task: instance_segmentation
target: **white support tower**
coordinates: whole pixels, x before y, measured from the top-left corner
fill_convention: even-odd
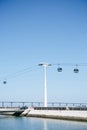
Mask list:
[[[39,66],[43,66],[44,68],[44,107],[47,107],[47,86],[46,83],[47,85],[46,81],[47,83],[46,78],[46,70],[47,66],[51,66],[51,64],[43,63],[44,64],[39,64]]]

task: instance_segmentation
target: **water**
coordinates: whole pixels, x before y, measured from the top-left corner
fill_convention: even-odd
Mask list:
[[[37,118],[21,117],[12,117],[0,116],[0,130],[87,130],[87,123],[85,122],[81,122],[69,121],[59,120],[47,119]]]

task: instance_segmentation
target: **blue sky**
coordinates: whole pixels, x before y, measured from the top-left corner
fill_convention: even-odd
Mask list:
[[[59,63],[71,63],[76,64],[83,63],[87,63],[87,5],[87,1],[85,0],[36,0],[0,0],[0,100],[11,101],[43,101],[43,69],[37,65],[42,62],[48,62],[46,63],[56,64],[51,66],[52,67],[47,68],[47,81],[48,101],[69,102],[87,102],[87,78],[86,80],[87,74],[87,66],[79,66],[80,71],[79,74],[73,74],[73,70],[75,66],[66,66],[60,65],[63,67],[63,71],[61,74],[57,72],[57,68]],[[3,80],[8,80],[6,85],[3,84]]]

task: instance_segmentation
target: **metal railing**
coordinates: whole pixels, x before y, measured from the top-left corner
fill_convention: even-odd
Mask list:
[[[43,108],[41,109],[47,109],[43,107],[44,103],[42,102],[26,102],[22,101],[18,102],[12,101],[0,101],[0,108],[6,108],[4,107],[8,108],[6,107],[11,108],[19,108],[27,106],[28,107],[33,107],[39,109]],[[48,102],[48,107],[46,108],[51,109],[63,109],[78,110],[87,110],[87,103],[71,103],[57,102]]]

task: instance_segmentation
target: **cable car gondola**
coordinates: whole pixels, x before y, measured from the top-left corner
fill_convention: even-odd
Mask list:
[[[62,72],[62,68],[60,67],[58,67],[57,70],[58,72]]]
[[[73,71],[75,72],[73,73],[78,73],[79,71],[78,67],[77,69],[76,67]]]
[[[74,67],[74,71],[73,69],[74,73],[79,73],[79,69],[77,68],[78,66],[77,64],[75,69]]]
[[[8,81],[3,81],[3,84],[6,84],[7,82]]]

